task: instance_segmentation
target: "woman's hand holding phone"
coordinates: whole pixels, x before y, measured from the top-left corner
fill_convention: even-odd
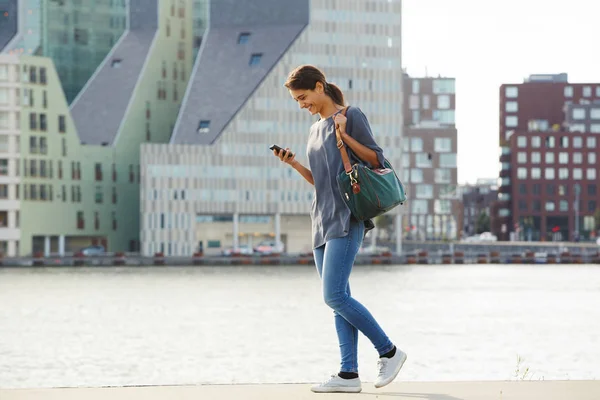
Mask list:
[[[282,161],[292,166],[295,161],[295,154],[292,153],[289,148],[283,149],[280,147],[276,145],[272,145],[269,149],[273,150],[274,155],[278,157]]]

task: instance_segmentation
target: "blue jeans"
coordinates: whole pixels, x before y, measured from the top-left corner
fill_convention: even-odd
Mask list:
[[[349,232],[347,236],[330,240],[324,245],[313,250],[316,267],[322,280],[322,288],[325,303],[334,310],[334,317],[341,354],[341,372],[358,372],[358,331],[362,332],[373,344],[378,353],[382,355],[393,349],[394,346],[372,315],[365,307],[351,296],[349,278],[356,255],[362,243],[365,228],[363,222],[351,221]]]

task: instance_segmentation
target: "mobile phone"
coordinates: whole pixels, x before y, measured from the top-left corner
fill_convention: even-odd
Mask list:
[[[270,150],[276,150],[278,153],[281,150],[286,150],[284,149],[283,149],[279,146],[275,144],[274,144],[269,147]],[[294,154],[291,152],[288,153],[288,158],[291,157],[293,157]]]

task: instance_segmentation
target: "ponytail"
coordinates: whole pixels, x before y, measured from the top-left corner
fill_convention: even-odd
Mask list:
[[[327,82],[325,86],[325,92],[336,104],[341,106],[345,106],[345,102],[343,94],[340,88],[336,85],[332,83]]]

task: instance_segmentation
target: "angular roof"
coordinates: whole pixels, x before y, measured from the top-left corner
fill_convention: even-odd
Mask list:
[[[209,27],[204,37],[170,143],[185,144],[210,144],[215,142],[226,127],[309,23],[309,0],[257,0],[251,1],[227,0],[211,1]],[[242,38],[240,44],[240,34],[250,34]]]
[[[18,7],[17,0],[0,0],[0,17],[0,52],[8,45],[18,32]]]
[[[71,106],[71,112],[81,143],[96,145],[112,145],[117,135],[138,81],[141,75],[158,29],[158,0],[151,1],[145,0],[130,0],[128,22],[128,28],[112,50],[73,102]]]

